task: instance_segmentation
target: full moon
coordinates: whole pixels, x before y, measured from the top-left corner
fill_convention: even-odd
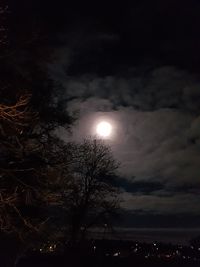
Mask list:
[[[103,121],[99,123],[96,128],[96,131],[98,135],[105,138],[106,137],[110,136],[112,129],[112,128],[111,124],[105,121]]]

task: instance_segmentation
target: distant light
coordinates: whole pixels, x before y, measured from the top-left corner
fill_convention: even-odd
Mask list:
[[[116,257],[120,255],[120,252],[116,252],[116,254],[115,252],[113,256]]]

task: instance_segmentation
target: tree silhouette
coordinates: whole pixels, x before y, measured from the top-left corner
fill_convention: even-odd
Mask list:
[[[113,156],[110,149],[103,141],[89,139],[79,144],[69,144],[68,151],[70,161],[67,166],[68,172],[65,182],[63,193],[63,199],[66,215],[67,223],[69,224],[69,228],[72,241],[75,241],[79,239],[81,234],[85,234],[90,227],[101,224],[108,223],[109,218],[118,209],[119,202],[117,189],[112,185],[112,179],[119,165]]]
[[[43,239],[52,238],[49,229],[51,224],[53,215],[50,211],[52,207],[60,203],[60,176],[59,171],[67,160],[66,157],[67,153],[62,153],[64,145],[62,141],[50,132],[44,130],[43,123],[41,127],[40,119],[37,113],[33,112],[29,106],[30,95],[20,96],[18,101],[12,105],[8,105],[0,104],[0,203],[0,232],[8,234],[13,238],[4,239],[4,247],[8,241],[9,249],[9,257],[5,261],[14,260],[19,251],[17,250],[24,250],[28,248],[30,244],[32,246]]]
[[[54,172],[63,164],[64,158],[58,157],[59,151],[62,146],[61,141],[54,135],[53,130],[59,125],[68,124],[69,120],[64,108],[52,103],[54,86],[48,81],[48,77],[41,71],[30,63],[26,70],[31,78],[26,81],[17,71],[12,65],[11,58],[18,51],[9,47],[9,43],[6,31],[0,31],[0,42],[1,53],[0,58],[0,70],[1,74],[0,81],[0,238],[0,261],[3,266],[13,266],[17,255],[31,245],[32,246],[37,242],[50,235],[48,229],[50,220],[49,207],[56,204],[59,198],[57,191],[58,187],[58,182],[55,178],[59,174]],[[1,3],[0,12],[1,17],[0,21],[2,29],[6,29],[6,16],[8,8]]]

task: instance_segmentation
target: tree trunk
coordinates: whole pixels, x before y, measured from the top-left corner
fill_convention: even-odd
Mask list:
[[[72,225],[72,226],[71,239],[70,237],[72,245],[76,245],[76,244],[79,240],[80,228],[80,224],[75,223],[75,224]]]

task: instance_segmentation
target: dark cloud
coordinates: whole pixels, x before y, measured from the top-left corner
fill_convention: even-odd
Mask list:
[[[136,109],[145,111],[166,108],[182,110],[186,112],[199,113],[200,99],[200,93],[199,88],[200,82],[196,75],[190,74],[186,71],[181,70],[171,66],[166,66],[143,72],[142,71],[138,74],[133,71],[128,76],[130,77],[116,76],[109,76],[103,77],[95,75],[83,75],[73,78],[67,75],[67,60],[68,54],[65,48],[65,57],[61,57],[60,64],[52,65],[48,68],[51,68],[51,75],[61,83],[66,89],[66,98],[76,97],[83,99],[91,97],[97,97],[110,100],[116,109],[120,106],[130,106]],[[65,72],[62,67],[63,59],[65,59]]]
[[[188,214],[199,215],[200,210],[199,201],[200,201],[199,196],[195,195],[195,197],[192,193],[188,193],[176,194],[167,196],[165,195],[161,196],[153,195],[136,195],[132,193],[125,192],[123,193],[122,194],[122,199],[124,200],[121,205],[126,210],[130,212],[141,210],[145,213],[158,214],[175,214],[173,215]]]
[[[189,5],[187,0],[165,0],[161,1],[155,0],[150,1],[146,0],[141,0],[129,1],[125,3],[114,1],[102,1],[98,3],[91,1],[65,1],[60,0],[58,4],[55,0],[50,1],[44,0],[42,2],[38,0],[32,0],[28,1],[10,1],[16,24],[22,23],[24,28],[24,18],[28,26],[30,19],[33,23],[43,26],[54,44],[59,41],[54,37],[59,33],[63,33],[68,36],[71,35],[66,42],[71,43],[72,39],[76,40],[76,31],[84,33],[79,41],[79,46],[87,40],[89,34],[100,33],[113,34],[119,37],[118,43],[109,48],[101,43],[88,43],[84,51],[80,49],[76,55],[76,59],[71,69],[73,74],[87,71],[94,72],[113,73],[112,70],[116,69],[116,65],[127,64],[132,65],[152,57],[160,61],[165,65],[167,64],[199,70],[199,61],[200,57],[199,48],[200,41],[199,36],[199,26],[200,20],[199,16],[200,8],[199,0],[190,0]],[[93,62],[98,58],[98,65]],[[100,49],[103,53],[99,52]]]
[[[115,177],[114,176],[113,185],[120,188],[122,192],[126,192],[141,195],[152,195],[160,197],[166,196],[170,197],[176,195],[185,193],[186,194],[193,194],[195,198],[195,195],[199,195],[200,191],[199,187],[198,187],[194,184],[186,184],[175,186],[177,185],[169,185],[166,183],[155,181],[153,181],[154,179],[147,181],[134,181],[134,177],[133,177],[128,180],[119,176]]]
[[[68,112],[79,110],[80,117],[73,129],[73,134],[70,138],[66,132],[59,131],[65,140],[73,139],[78,140],[94,134],[94,128],[97,121],[104,119],[109,120],[113,125],[115,132],[109,143],[112,147],[115,157],[121,162],[120,175],[124,180],[119,181],[122,191],[121,196],[124,201],[122,205],[124,209],[131,211],[141,210],[148,213],[163,214],[179,214],[188,213],[197,215],[200,211],[198,192],[200,171],[199,170],[200,160],[199,139],[200,135],[199,120],[199,81],[194,75],[174,67],[165,66],[149,71],[146,75],[141,71],[140,75],[132,73],[132,77],[126,77],[110,76],[106,77],[82,75],[76,78],[63,75],[60,81],[66,89],[65,94],[66,99],[74,99],[68,103]]]
[[[116,176],[114,185],[117,187],[119,187],[123,190],[127,192],[133,193],[144,194],[151,194],[156,191],[160,190],[164,188],[164,186],[163,184],[158,182],[154,182],[148,181],[149,182],[142,181],[138,181],[134,182],[134,178],[132,182],[126,179],[119,177],[117,177]]]
[[[184,214],[157,214],[147,213],[141,210],[137,212],[136,211],[132,212],[122,211],[121,216],[121,221],[117,222],[117,226],[122,225],[120,226],[129,228],[127,227],[133,228],[131,227],[147,228],[151,227],[155,229],[156,228],[195,228],[199,227],[200,221],[200,216],[198,215]],[[183,230],[184,234],[184,236],[186,235],[186,231]],[[195,232],[194,235],[196,234]]]

